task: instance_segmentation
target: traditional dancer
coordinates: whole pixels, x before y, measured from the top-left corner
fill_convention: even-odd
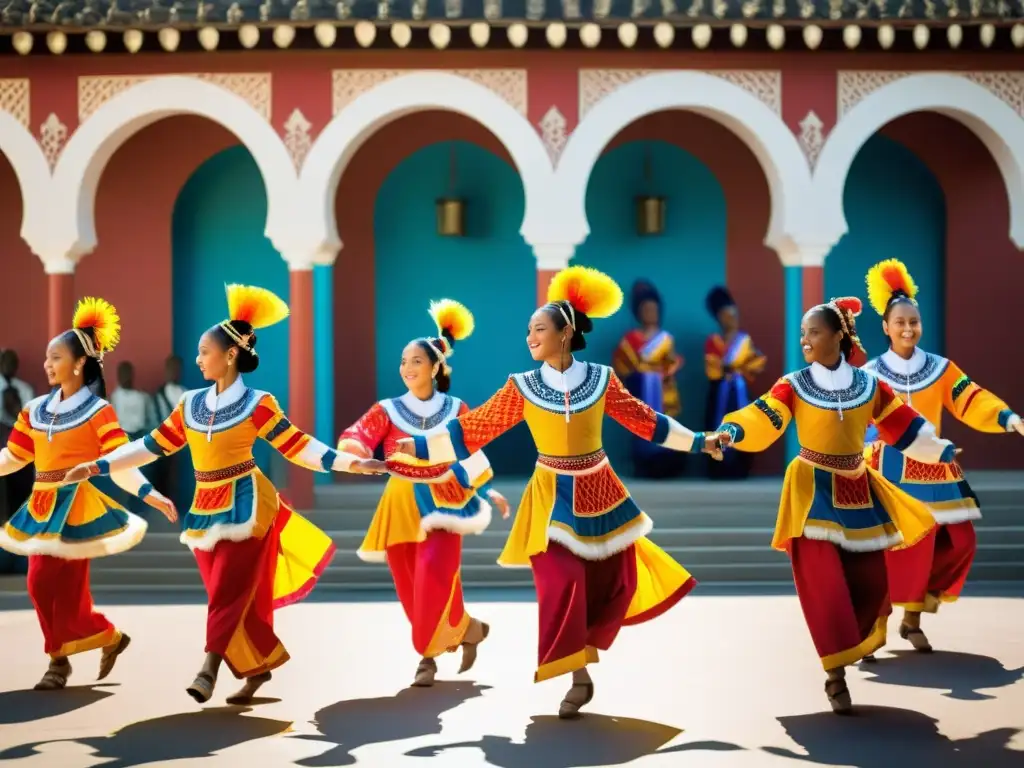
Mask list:
[[[899,631],[918,651],[931,652],[931,646],[920,626],[922,612],[935,613],[941,603],[957,600],[971,566],[976,548],[976,536],[971,520],[981,517],[978,501],[957,464],[929,466],[873,440],[868,450],[869,461],[885,478],[929,507],[939,527],[913,547],[889,550],[887,557],[891,601],[905,610]],[[919,349],[923,321],[916,301],[917,287],[904,264],[894,259],[878,263],[866,274],[869,302],[882,319],[883,328],[891,348],[864,368],[886,383],[939,431],[944,410],[978,431],[993,433],[1015,432],[1024,434],[1022,420],[1003,401],[977,385],[952,361]]]
[[[755,346],[749,334],[741,331],[739,310],[730,292],[725,287],[712,288],[705,300],[707,310],[719,326],[719,332],[709,336],[705,343],[705,373],[709,382],[705,410],[705,424],[707,429],[714,429],[721,423],[726,413],[745,407],[750,403],[749,387],[766,366],[766,358]],[[712,479],[743,479],[750,474],[752,455],[731,450],[725,452],[722,462],[709,462],[709,474]]]
[[[631,306],[632,312],[639,325],[624,335],[613,355],[613,368],[630,393],[657,411],[674,418],[679,417],[681,410],[681,402],[675,377],[684,365],[684,358],[676,352],[674,338],[662,325],[663,302],[660,294],[652,283],[639,279],[632,288]],[[633,439],[633,469],[638,476],[662,478],[681,474],[685,469],[686,456],[657,446],[642,438]]]
[[[813,641],[828,677],[824,688],[835,713],[850,713],[852,706],[844,669],[884,645],[889,605],[884,550],[901,543],[912,544],[922,539],[935,525],[928,510],[864,463],[864,434],[873,419],[882,440],[924,463],[951,462],[956,451],[950,441],[938,439],[931,425],[896,396],[888,385],[846,362],[858,344],[854,317],[860,313],[860,300],[847,298],[814,307],[802,318],[801,342],[808,367],[785,376],[766,394],[747,407],[727,415],[719,432],[719,443],[752,452],[766,450],[795,420],[801,450],[786,472],[772,547],[789,553],[799,599]]]
[[[608,650],[622,625],[638,624],[662,614],[688,593],[696,582],[680,565],[645,537],[653,527],[650,518],[638,508],[611,467],[602,447],[601,424],[605,413],[636,434],[677,451],[700,451],[705,440],[631,395],[609,367],[577,361],[573,354],[586,348],[585,334],[593,329],[592,319],[610,316],[622,305],[622,291],[608,275],[583,267],[571,267],[554,276],[548,294],[549,303],[537,310],[530,319],[527,343],[533,359],[544,363],[540,369],[511,376],[505,386],[482,406],[449,422],[445,430],[398,441],[398,449],[434,463],[465,461],[491,441],[525,419],[540,454],[534,473],[525,491],[508,541],[498,561],[504,567],[532,567],[538,598],[540,636],[536,682],[572,672],[573,684],[558,709],[560,718],[572,718],[593,698],[594,686],[586,665],[598,661],[598,650]]]
[[[289,461],[315,471],[382,471],[382,463],[338,453],[308,436],[290,423],[273,396],[247,387],[240,375],[257,369],[256,331],[287,318],[288,308],[277,296],[261,288],[233,285],[227,287],[229,319],[211,327],[199,340],[197,364],[205,379],[215,383],[208,389],[188,391],[165,422],[148,436],[120,448],[102,460],[82,465],[74,471],[75,477],[101,475],[145,465],[188,446],[192,455],[197,485],[190,511],[183,518],[181,541],[193,550],[208,594],[206,660],[187,692],[201,704],[211,698],[222,660],[245,685],[227,702],[247,704],[276,668],[290,658],[273,629],[273,609],[298,601],[309,593],[336,550],[330,538],[291,509],[256,466],[251,449],[258,438],[266,440]]]
[[[86,298],[76,308],[71,329],[49,342],[44,367],[52,392],[27,403],[19,414],[6,448],[0,451],[0,475],[7,475],[35,462],[36,476],[30,497],[0,531],[0,548],[29,558],[27,586],[44,638],[44,649],[52,661],[35,690],[63,690],[72,671],[68,656],[98,648],[102,649],[98,679],[106,679],[131,638],[117,629],[106,617],[94,610],[90,587],[89,559],[126,552],[144,538],[147,522],[124,509],[90,483],[67,484],[68,470],[83,460],[96,460],[128,442],[113,409],[105,399],[102,359],[119,341],[120,321],[114,307],[102,299]],[[165,514],[171,522],[176,519],[172,504],[151,486],[137,469],[115,472],[110,480]]]
[[[508,501],[488,485],[494,474],[485,455],[479,451],[460,462],[432,466],[395,452],[397,440],[410,436],[423,436],[470,410],[464,402],[448,394],[451,382],[450,358],[455,343],[468,337],[474,329],[474,318],[462,304],[446,299],[429,306],[439,336],[415,338],[403,349],[399,373],[409,391],[400,397],[377,402],[361,419],[342,433],[337,449],[368,458],[383,443],[391,475],[358,555],[367,562],[388,562],[401,604],[411,625],[413,647],[422,657],[416,670],[413,686],[432,687],[437,670],[436,656],[462,647],[461,673],[468,671],[475,662],[478,644],[488,636],[489,626],[465,612],[460,572],[462,535],[483,533],[491,521],[491,507],[485,496],[509,516]]]

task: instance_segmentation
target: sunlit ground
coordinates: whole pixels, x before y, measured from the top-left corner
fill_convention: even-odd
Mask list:
[[[202,605],[111,605],[106,613],[133,637],[132,644],[105,685],[92,685],[99,654],[77,657],[68,690],[56,693],[31,692],[46,666],[34,613],[23,609],[0,611],[4,661],[0,669],[0,759],[11,768],[115,766],[320,766],[564,768],[615,765],[740,768],[809,765],[930,768],[999,768],[1024,764],[1024,599],[968,597],[924,623],[938,652],[928,657],[909,652],[892,619],[890,645],[876,666],[850,670],[850,687],[860,715],[842,719],[831,714],[823,692],[823,678],[794,596],[694,596],[655,622],[623,631],[615,647],[593,669],[597,695],[581,721],[563,723],[552,717],[569,682],[564,679],[533,685],[536,621],[533,603],[487,602],[470,608],[493,626],[475,669],[463,679],[456,678],[457,658],[443,656],[435,689],[408,689],[416,664],[404,616],[396,602],[310,602],[278,612],[278,629],[293,658],[261,692],[267,697],[250,708],[224,707],[224,698],[238,686],[225,670],[212,703],[200,708],[184,693],[202,659],[205,610]]]

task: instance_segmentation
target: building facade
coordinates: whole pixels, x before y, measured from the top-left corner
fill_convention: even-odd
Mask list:
[[[606,270],[626,287],[639,276],[653,280],[665,294],[665,319],[688,362],[681,375],[685,423],[703,428],[702,341],[713,328],[702,301],[710,286],[727,282],[742,308],[743,323],[770,358],[761,386],[802,363],[797,339],[803,309],[833,295],[864,294],[863,273],[878,258],[901,257],[921,284],[927,348],[954,358],[973,378],[1024,408],[1024,383],[1009,351],[1018,331],[1011,318],[1024,274],[1024,73],[1017,70],[1024,27],[980,9],[873,5],[696,4],[688,11],[621,3],[503,8],[488,0],[483,7],[379,4],[216,6],[99,13],[90,6],[5,12],[0,47],[0,309],[1,347],[14,347],[23,359],[22,377],[42,387],[41,359],[47,340],[66,326],[76,297],[97,293],[117,304],[126,328],[115,360],[131,359],[146,390],[160,385],[164,358],[173,351],[190,363],[200,332],[222,318],[224,282],[257,282],[289,298],[291,322],[260,334],[261,367],[252,382],[279,395],[295,422],[329,441],[377,398],[399,393],[398,356],[406,340],[429,331],[428,299],[451,295],[475,310],[478,331],[454,357],[456,394],[476,404],[529,361],[523,342],[526,322],[553,273],[573,260]],[[1021,449],[951,428],[972,468],[1019,467]],[[634,199],[646,195],[666,198],[664,233],[638,236]],[[626,311],[596,328],[587,355],[605,363],[631,319]],[[438,236],[436,199],[460,198],[466,210],[464,237]],[[526,436],[513,436],[495,453],[498,470],[523,473],[533,462]],[[860,327],[872,355],[883,351],[879,319],[865,313]],[[311,480],[294,478],[289,489],[299,505],[310,499]],[[760,472],[780,471],[781,450],[761,461]]]

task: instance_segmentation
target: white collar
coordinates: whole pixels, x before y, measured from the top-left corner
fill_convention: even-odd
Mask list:
[[[410,392],[406,392],[399,399],[405,407],[417,416],[423,418],[428,418],[436,414],[442,407],[446,397],[444,393],[439,392],[435,390],[431,397],[426,400],[421,400]]]
[[[571,365],[564,372],[559,372],[547,363],[543,364],[540,370],[541,377],[544,384],[553,389],[560,391],[570,391],[582,384],[585,379],[587,370],[586,364],[578,360],[574,359]]]
[[[212,385],[207,391],[205,397],[205,404],[208,409],[212,411],[224,409],[241,399],[245,392],[246,387],[240,374],[232,385],[231,385],[218,396],[216,392],[216,384]]]
[[[816,362],[810,366],[811,377],[818,387],[827,391],[836,391],[848,389],[853,384],[853,369],[843,358],[838,368],[834,371]]]
[[[927,361],[927,354],[916,346],[910,360],[906,360],[890,349],[881,355],[881,359],[888,368],[895,373],[907,376],[911,376],[923,369]]]
[[[50,413],[55,413],[59,414],[68,412],[73,410],[81,405],[93,395],[92,391],[88,387],[83,386],[73,395],[69,398],[61,400],[61,391],[59,388],[52,393],[47,402],[47,411]]]

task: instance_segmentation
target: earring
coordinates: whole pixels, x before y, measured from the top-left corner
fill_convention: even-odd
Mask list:
[[[231,366],[232,366],[234,361],[231,359],[228,360],[228,365]]]
[[[76,377],[80,375],[80,371],[78,369],[74,369],[74,374]]]

